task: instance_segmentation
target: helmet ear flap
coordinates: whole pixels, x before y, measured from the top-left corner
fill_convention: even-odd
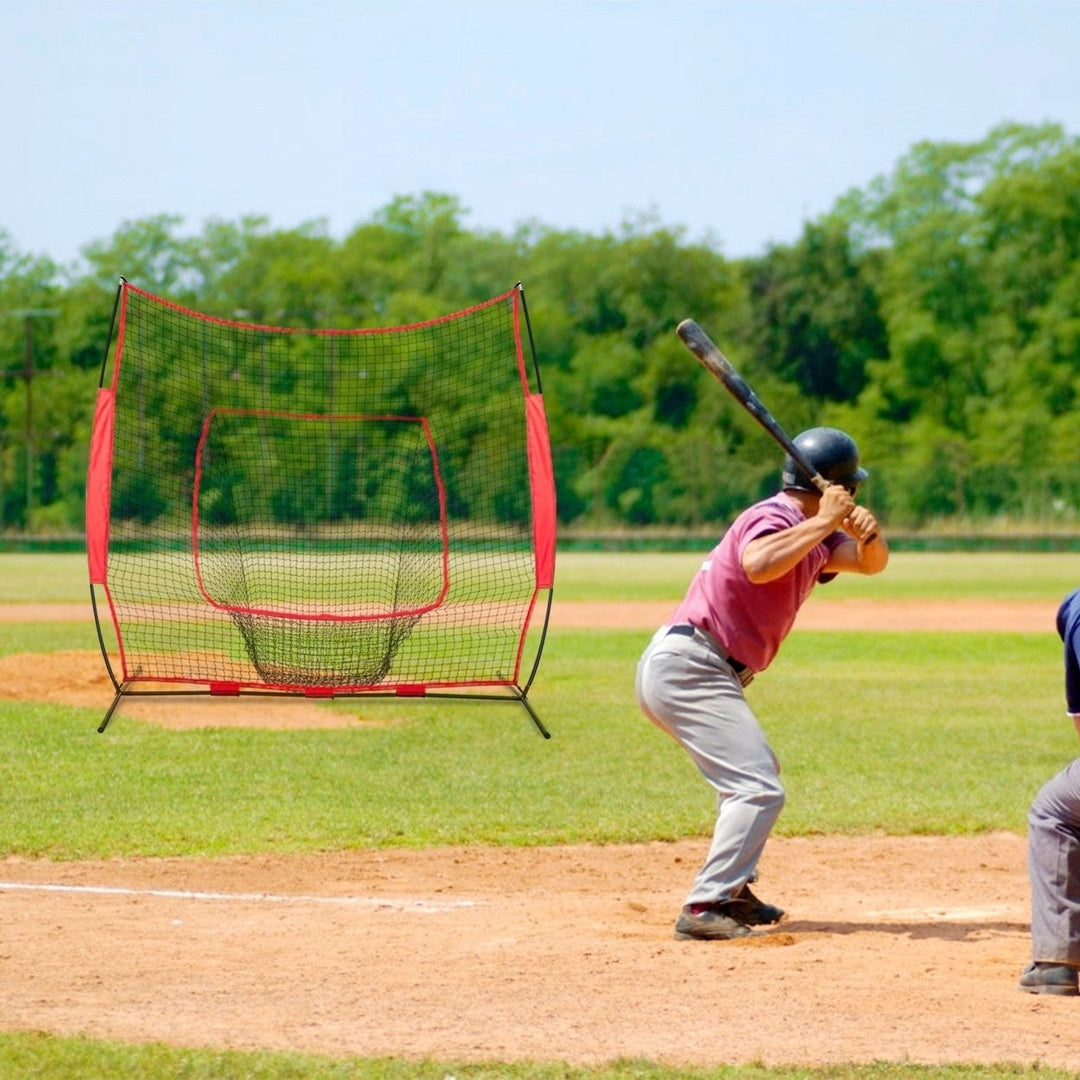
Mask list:
[[[792,489],[816,492],[817,489],[810,479],[795,463],[791,457],[787,454],[781,476],[783,489]]]

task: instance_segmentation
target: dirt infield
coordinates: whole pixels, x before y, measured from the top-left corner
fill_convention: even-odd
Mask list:
[[[821,599],[813,595],[799,613],[797,629],[955,631],[972,629],[996,631],[1037,632],[1053,630],[1056,604],[1025,601],[883,600],[873,598]],[[556,600],[552,612],[552,626],[570,628],[604,627],[646,629],[660,625],[671,614],[672,604],[665,602],[625,602],[591,603]],[[0,623],[48,621],[80,621],[92,624],[92,608],[87,604],[0,604]]]
[[[205,860],[118,860],[75,864],[13,859],[0,861],[0,1028],[218,1047],[295,1049],[338,1055],[377,1055],[469,1061],[560,1060],[581,1065],[638,1056],[671,1064],[870,1062],[1017,1062],[1080,1069],[1080,1042],[1074,1035],[1080,999],[1031,997],[1015,989],[1029,952],[1024,837],[997,833],[973,838],[812,837],[769,841],[758,893],[788,909],[788,920],[746,942],[676,942],[671,935],[675,913],[706,846],[705,838],[669,844],[375,851]],[[858,603],[805,608],[803,629],[858,625],[909,628],[1053,631],[1053,613],[1040,606],[898,607]],[[74,652],[60,657],[21,657],[19,684],[0,666],[0,684],[14,697],[29,665],[50,665],[32,685],[51,685],[52,700],[105,707],[111,695],[98,656]],[[564,605],[554,611],[553,628],[576,625],[652,626],[667,617],[666,607],[572,609]],[[191,704],[155,716],[150,701],[124,703],[128,721],[175,724]],[[293,702],[281,706],[290,724],[321,721],[322,712]],[[263,703],[244,722],[274,722]],[[232,720],[197,709],[203,723],[235,722],[235,703]]]

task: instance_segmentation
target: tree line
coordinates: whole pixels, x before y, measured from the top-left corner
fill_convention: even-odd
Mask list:
[[[207,314],[262,324],[307,328],[393,326],[439,317],[524,283],[549,417],[561,525],[585,529],[653,526],[687,530],[722,525],[749,501],[776,489],[780,460],[774,444],[707,374],[672,332],[683,317],[702,324],[789,432],[825,423],[852,433],[871,472],[865,495],[893,527],[919,528],[950,521],[1008,520],[1055,528],[1075,524],[1080,502],[1076,436],[1080,387],[1080,141],[1055,125],[1006,124],[973,143],[923,142],[912,147],[888,174],[840,196],[828,212],[806,222],[798,239],[745,259],[727,259],[717,238],[690,239],[685,230],[645,215],[598,235],[526,222],[510,233],[467,228],[467,212],[455,195],[433,192],[399,196],[337,240],[320,219],[282,230],[260,217],[208,221],[192,235],[179,217],[165,214],[125,223],[111,238],[88,243],[74,268],[19,251],[0,229],[0,531],[80,532],[90,427],[118,278]]]

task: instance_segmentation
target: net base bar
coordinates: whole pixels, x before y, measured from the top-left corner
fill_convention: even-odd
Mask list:
[[[116,684],[115,695],[97,729],[98,734],[104,733],[124,697],[203,696],[260,697],[298,697],[317,700],[330,700],[350,698],[369,698],[408,697],[412,698],[466,700],[495,703],[519,703],[525,710],[543,738],[550,739],[551,735],[528,699],[528,689],[515,684],[506,686],[506,694],[427,691],[422,688],[410,688],[407,692],[387,691],[367,691],[360,693],[340,692],[323,692],[312,694],[299,691],[289,691],[246,689],[224,690],[202,689],[143,690],[132,689],[129,681]]]

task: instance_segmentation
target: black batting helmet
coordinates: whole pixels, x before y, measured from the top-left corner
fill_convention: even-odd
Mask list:
[[[826,480],[851,489],[868,476],[867,470],[859,466],[857,447],[853,439],[841,430],[828,427],[815,427],[798,434],[792,441],[811,466]],[[784,488],[792,488],[814,492],[818,490],[804,472],[798,468],[790,455],[786,455],[782,472],[782,483]]]

